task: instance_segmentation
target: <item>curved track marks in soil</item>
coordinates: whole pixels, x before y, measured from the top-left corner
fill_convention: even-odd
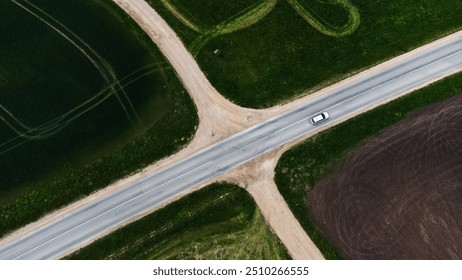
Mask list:
[[[462,259],[462,220],[460,216],[462,206],[462,94],[448,100],[426,108],[414,114],[406,120],[369,139],[349,154],[336,171],[333,176],[318,183],[308,195],[308,201],[311,212],[318,226],[328,239],[346,258],[357,259]]]

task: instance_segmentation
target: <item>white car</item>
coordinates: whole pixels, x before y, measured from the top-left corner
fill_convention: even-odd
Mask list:
[[[319,114],[311,118],[310,117],[310,121],[313,125],[323,121],[329,118],[329,114],[327,112],[323,112]]]

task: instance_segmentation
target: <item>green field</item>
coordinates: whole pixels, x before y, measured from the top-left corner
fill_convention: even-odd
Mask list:
[[[376,0],[248,0],[226,1],[148,0],[151,4],[167,21],[197,58],[201,67],[214,86],[226,97],[239,105],[257,108],[268,107],[294,98],[340,80],[352,74],[453,32],[462,29],[462,6],[458,0],[394,1]],[[180,20],[179,17],[206,27],[196,31]],[[169,3],[177,8],[175,14],[161,3]],[[220,55],[213,54],[216,49],[220,50]],[[243,9],[241,13],[234,14],[238,9]],[[227,9],[219,9],[221,4]]]
[[[70,259],[237,259],[290,259],[284,247],[266,224],[254,201],[244,189],[229,184],[221,183],[211,185],[201,190],[195,192],[141,219],[118,230],[69,256]]]
[[[310,217],[306,201],[308,191],[322,178],[328,176],[335,168],[338,163],[348,152],[371,136],[392,125],[404,119],[411,113],[423,107],[437,102],[462,92],[462,73],[445,79],[408,95],[349,120],[325,131],[307,140],[284,153],[277,165],[275,178],[278,188],[296,217],[309,235],[327,258],[334,259],[341,257],[318,232]]]
[[[264,0],[259,0],[255,1],[251,0],[218,1],[202,0],[188,1],[190,0],[159,0],[170,12],[180,19],[181,18],[185,24],[191,29],[197,32],[204,31],[214,28],[218,24],[222,23],[223,19],[228,19],[245,10],[249,7],[249,3],[251,4],[264,2]],[[199,15],[203,15],[204,11],[214,11],[206,16],[196,16]]]
[[[198,121],[194,106],[172,69],[152,42],[127,15],[110,1],[100,0],[70,1],[44,0],[29,1],[23,0],[2,0],[0,16],[0,103],[0,235],[36,219],[45,213],[69,203],[178,150],[190,140]]]

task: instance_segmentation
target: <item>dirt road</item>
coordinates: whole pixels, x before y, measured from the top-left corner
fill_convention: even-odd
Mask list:
[[[197,108],[199,117],[199,127],[194,138],[181,154],[188,154],[269,118],[281,112],[282,106],[264,110],[258,110],[242,108],[232,103],[219,94],[211,84],[200,69],[196,61],[179,39],[175,33],[161,17],[143,0],[114,0],[117,4],[129,14],[153,40],[172,65],[186,89],[189,93]],[[271,175],[275,168],[270,164],[271,168],[266,170],[270,176],[258,177],[251,183],[252,187],[248,189],[255,199],[267,221],[279,237],[283,241],[292,257],[296,259],[323,259],[322,255],[306,234],[290,211],[287,205],[279,193]]]
[[[273,116],[289,110],[321,95],[334,91],[337,87],[355,80],[373,72],[380,72],[385,68],[417,52],[430,48],[447,40],[452,36],[460,36],[460,32],[427,45],[356,75],[341,82],[287,104],[264,110],[257,110],[241,108],[228,101],[217,92],[205,77],[193,57],[186,49],[174,32],[160,16],[144,0],[113,0],[132,17],[157,45],[172,65],[197,107],[200,123],[195,136],[189,145],[179,152],[148,167],[141,172],[119,181],[112,185],[86,198],[49,215],[17,231],[0,241],[0,246],[26,233],[77,209],[84,204],[102,197],[106,194],[122,188],[171,163],[183,159],[197,151],[216,142]],[[274,231],[285,244],[293,258],[319,258],[318,250],[303,230],[297,230],[297,236],[285,229],[289,228],[293,229],[301,227],[290,212],[285,202],[272,181],[272,175],[267,166],[275,166],[282,152],[311,135],[307,135],[281,148],[280,153],[272,153],[254,161],[253,164],[261,166],[262,170],[256,169],[237,169],[234,179],[228,176],[229,180],[233,180],[237,178],[241,185],[246,185],[249,191],[253,195],[266,219]],[[264,197],[270,197],[273,203],[265,203]],[[303,252],[298,247],[313,248]],[[221,179],[219,178],[210,182],[206,182],[202,186]],[[261,174],[255,178],[255,174]],[[172,200],[179,198],[175,196]]]
[[[274,176],[275,168],[281,155],[285,151],[284,147],[251,161],[219,177],[217,181],[221,180],[231,182],[244,188],[252,195],[267,223],[285,246],[293,259],[324,259],[323,255],[312,241],[298,222],[292,213],[286,202],[280,194],[274,181]]]
[[[167,58],[174,68],[197,107],[200,124],[194,139],[189,146],[174,158],[181,158],[180,154],[189,154],[201,147],[208,145],[273,116],[289,110],[318,96],[335,90],[338,86],[361,78],[365,73],[378,72],[414,54],[448,40],[451,36],[427,45],[377,66],[363,73],[354,76],[320,91],[284,105],[262,110],[247,109],[239,107],[222,97],[209,82],[193,57],[187,50],[175,33],[161,17],[143,0],[114,0],[123,9],[145,30]],[[319,251],[303,230],[278,191],[273,179],[274,175],[274,168],[282,152],[303,139],[299,139],[281,149],[281,153],[276,152],[253,161],[253,167],[249,169],[248,164],[222,177],[241,185],[246,185],[248,190],[255,199],[267,221],[273,230],[284,243],[293,257],[301,259],[314,258],[323,258]],[[452,36],[459,36],[460,33]],[[291,229],[292,233],[286,230]]]

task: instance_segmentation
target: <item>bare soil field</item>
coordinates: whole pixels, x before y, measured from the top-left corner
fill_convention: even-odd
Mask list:
[[[354,259],[462,259],[462,251],[462,169],[462,94],[421,110],[400,123],[367,140],[348,154],[333,174],[320,181],[308,194],[308,204],[311,214],[320,230],[345,258]]]

